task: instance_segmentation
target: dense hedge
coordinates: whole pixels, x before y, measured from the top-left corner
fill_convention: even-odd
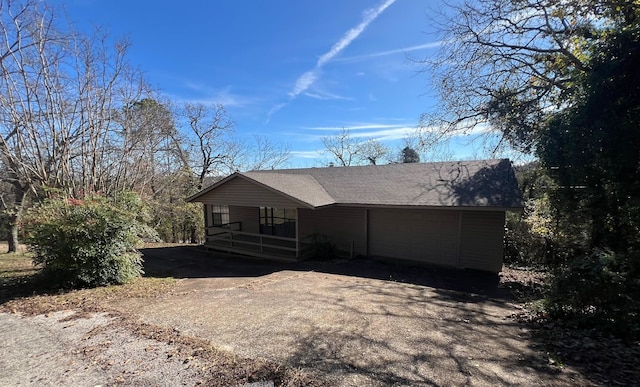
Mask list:
[[[92,196],[83,200],[71,199],[49,199],[31,209],[25,217],[24,227],[27,237],[26,243],[34,254],[33,263],[39,267],[44,275],[58,286],[65,287],[90,287],[125,283],[143,274],[141,254],[135,249],[141,244],[143,238],[153,238],[155,232],[146,225],[144,219],[147,212],[143,202],[135,194],[122,194],[114,198]]]

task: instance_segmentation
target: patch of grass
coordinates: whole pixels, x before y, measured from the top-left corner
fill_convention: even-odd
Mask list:
[[[11,253],[0,254],[0,310],[22,313],[28,315],[34,315],[69,309],[104,310],[103,305],[113,300],[135,298],[155,297],[171,291],[175,284],[176,280],[172,278],[138,278],[124,285],[117,285],[87,289],[67,291],[49,288],[39,275],[37,268],[33,264],[28,252]]]
[[[28,253],[23,251],[16,253],[4,253],[0,254],[0,303],[19,294],[27,294],[34,291],[34,280],[37,275],[37,270],[34,266]],[[0,249],[7,246],[0,245]]]
[[[23,252],[17,253],[6,253],[0,254],[0,282],[3,286],[6,283],[14,281],[17,279],[25,277],[33,276],[37,271],[32,262],[30,256]]]
[[[0,305],[0,310],[4,309],[14,313],[19,312],[26,315],[36,315],[71,309],[76,309],[89,312],[109,310],[107,303],[117,300],[136,298],[156,297],[171,291],[176,281],[172,278],[146,278],[142,277],[134,280],[128,284],[77,290],[65,292],[61,291],[57,293],[53,291],[47,292],[39,288],[40,292],[29,296],[17,297],[7,301]]]

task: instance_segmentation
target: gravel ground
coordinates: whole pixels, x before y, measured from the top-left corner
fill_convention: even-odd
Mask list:
[[[247,386],[269,386],[269,380],[260,381],[260,374],[276,375],[282,363],[300,386],[316,380],[304,375],[318,375],[332,386],[488,386],[511,385],[562,386],[594,384],[568,366],[560,367],[550,359],[526,327],[509,318],[522,307],[510,299],[509,292],[497,286],[497,279],[474,273],[462,273],[423,268],[410,268],[362,260],[328,263],[278,264],[212,255],[195,249],[177,247],[144,250],[147,275],[160,277],[170,275],[179,279],[172,291],[160,297],[116,299],[101,305],[111,313],[79,313],[67,311],[29,317],[0,312],[0,339],[3,355],[0,362],[0,385],[81,385],[172,386],[201,384],[226,386],[245,385],[233,381],[259,382]],[[198,346],[214,347],[213,355]],[[238,370],[226,375],[221,371],[232,368]]]
[[[10,335],[3,335],[3,355],[0,359],[0,386],[99,386],[116,385],[139,386],[194,386],[203,379],[195,363],[187,363],[171,355],[177,348],[164,342],[142,338],[115,323],[117,319],[103,313],[79,316],[70,310],[32,317],[25,317],[14,314],[0,313],[0,332],[10,332]]]
[[[333,385],[343,386],[432,385],[592,385],[569,367],[560,368],[553,365],[544,352],[540,351],[527,328],[508,317],[521,308],[491,281],[486,290],[487,280],[478,274],[467,273],[452,283],[449,272],[410,269],[404,270],[392,265],[371,264],[366,262],[289,267],[237,259],[220,258],[196,251],[159,249],[145,252],[147,261],[156,263],[150,271],[168,270],[183,276],[172,294],[153,302],[130,300],[112,306],[123,312],[135,314],[149,323],[178,329],[188,335],[209,340],[214,346],[251,358],[263,358],[322,374]],[[354,270],[359,276],[350,275]]]
[[[156,303],[143,303],[133,300],[113,306],[125,311],[138,313],[147,323],[175,327],[189,335],[207,339],[215,346],[251,358],[266,358],[312,371],[320,372],[335,385],[345,386],[428,385],[562,385],[589,384],[570,370],[561,371],[549,365],[547,356],[532,347],[528,330],[506,317],[514,311],[514,305],[470,294],[447,293],[426,287],[323,273],[283,271],[249,281],[242,279],[239,286],[222,288],[206,286],[206,282],[216,280],[183,280],[176,294]]]

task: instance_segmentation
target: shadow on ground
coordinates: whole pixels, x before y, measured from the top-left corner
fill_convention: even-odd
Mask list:
[[[526,329],[518,322],[505,318],[511,311],[510,290],[499,287],[498,275],[359,259],[325,262],[277,263],[207,252],[194,247],[183,246],[143,250],[147,275],[186,278],[208,278],[247,277],[253,280],[236,287],[212,291],[189,291],[157,307],[135,304],[134,308],[142,308],[155,320],[211,340],[214,344],[249,357],[263,356],[327,376],[331,385],[412,385],[419,386],[442,385],[512,385],[551,384],[556,385],[589,384],[583,379],[577,379],[553,366]],[[183,316],[192,316],[187,322]]]
[[[176,246],[174,247],[146,248],[141,250],[144,255],[144,263],[145,277],[200,278],[241,277],[259,277],[284,270],[301,271],[311,271],[414,284],[458,292],[479,294],[494,298],[511,299],[511,292],[501,286],[498,274],[469,270],[460,270],[416,264],[387,262],[362,257],[346,260],[322,261],[311,260],[300,262],[287,263],[270,261],[243,256],[209,251],[197,246]],[[460,293],[459,297],[467,297]]]

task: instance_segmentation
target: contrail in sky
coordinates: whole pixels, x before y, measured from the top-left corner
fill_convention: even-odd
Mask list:
[[[338,54],[343,50],[367,28],[369,24],[375,20],[383,11],[395,2],[395,0],[386,0],[377,7],[368,10],[364,12],[363,19],[357,26],[347,31],[343,37],[327,52],[320,57],[317,62],[315,68],[304,73],[298,78],[294,87],[289,94],[290,98],[294,98],[309,88],[318,78],[320,71],[325,64],[329,62]]]

